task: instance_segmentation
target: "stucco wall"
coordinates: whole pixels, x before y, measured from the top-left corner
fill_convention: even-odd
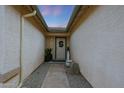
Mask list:
[[[16,11],[13,7],[9,6],[0,6],[0,43],[1,41],[0,48],[0,74],[2,74],[2,75],[20,66],[19,61],[20,63],[20,29],[21,19],[20,21],[21,16],[19,12]],[[22,71],[23,80],[24,79],[32,72],[43,62],[44,58],[44,37],[42,33],[28,21],[25,18],[25,23],[23,37],[23,50],[22,69],[23,73]],[[4,84],[0,84],[0,87],[17,87],[17,86],[19,82],[19,75],[16,76],[5,83]]]
[[[1,8],[2,10],[1,15],[3,15],[1,18],[0,16],[0,20],[4,20],[1,22],[1,26],[3,29],[2,38],[1,42],[2,41],[1,47],[2,46],[4,46],[0,49],[2,49],[2,65],[1,74],[4,74],[18,67],[19,67],[19,63],[20,49],[20,14],[13,9],[12,7],[8,6],[0,6],[3,8]],[[16,77],[10,80],[6,83],[3,84],[3,87],[14,87],[18,85],[19,75],[16,76]]]
[[[44,44],[45,46],[44,42],[45,44],[44,39],[45,41],[43,34],[36,28],[31,24],[30,23],[29,21],[25,20],[24,19],[24,24],[23,39],[23,58],[22,63],[23,61],[22,66],[23,64],[22,69],[22,78],[24,79],[34,71],[44,60],[44,47],[45,49]]]
[[[0,21],[1,19],[0,26],[0,43],[1,41],[0,46],[0,74],[2,74],[3,65],[1,64],[3,64],[4,56],[3,51],[4,53],[3,46],[4,48],[3,43],[4,43],[3,40],[3,32],[4,30],[2,25],[4,20],[3,21],[4,14],[3,13],[4,9],[3,11],[3,6],[0,6]],[[0,87],[2,87],[2,83],[0,83]]]
[[[73,34],[71,37],[71,48],[72,58],[75,62],[79,63],[80,68],[81,72],[91,84],[94,87],[124,87],[124,42],[124,6],[100,6],[84,21],[80,26]]]
[[[2,74],[2,70],[3,66],[2,65],[4,56],[3,58],[4,55],[3,54],[3,46],[4,48],[3,43],[4,43],[3,40],[3,33],[4,29],[3,28],[5,27],[2,26],[4,19],[3,21],[4,16],[3,11],[4,13],[3,6],[0,6],[0,21],[1,19],[0,26],[0,43],[1,41],[0,49],[1,53],[0,51],[0,74]]]

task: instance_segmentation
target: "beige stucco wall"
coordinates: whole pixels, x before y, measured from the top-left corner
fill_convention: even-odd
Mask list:
[[[21,19],[20,21],[21,16],[19,12],[16,11],[13,7],[9,6],[0,6],[0,43],[1,41],[0,50],[0,74],[2,74],[2,75],[20,66],[19,61],[20,63],[20,29]],[[23,56],[22,63],[23,67],[22,72],[23,79],[24,79],[32,72],[43,62],[44,58],[44,38],[43,34],[26,19],[25,20],[24,32],[23,37]],[[5,84],[0,83],[0,87],[17,87],[17,86],[19,82],[19,75],[16,76],[8,81],[9,82],[3,83]]]
[[[22,79],[24,79],[34,71],[44,60],[44,51],[45,45],[44,47],[45,43],[44,45],[45,42],[44,41],[45,39],[42,33],[29,22],[30,21],[25,20],[24,23],[23,39],[23,53],[22,68]],[[28,65],[28,69],[27,67]]]
[[[4,27],[2,25],[4,21],[3,18],[4,16],[3,11],[4,13],[3,6],[0,6],[0,21],[1,19],[0,26],[0,43],[1,41],[0,48],[0,74],[2,74],[3,65],[1,64],[3,64],[4,56],[3,51],[4,53],[3,47],[4,49],[3,42],[4,44],[3,39],[3,35]],[[0,87],[2,87],[2,83],[0,83]]]
[[[1,11],[0,16],[0,21],[1,19],[0,26],[0,43],[1,41],[0,49],[1,53],[0,51],[0,74],[2,74],[2,70],[3,66],[2,65],[4,57],[2,56],[4,56],[3,53],[4,52],[3,47],[4,47],[3,44],[4,43],[3,40],[3,35],[4,27],[2,25],[4,21],[3,19],[4,17],[3,11],[4,13],[3,6],[0,6],[0,13]]]
[[[124,42],[124,6],[99,6],[80,26],[73,34],[71,37],[71,49],[72,57],[73,61],[79,63],[80,68],[81,72],[91,84],[94,87],[124,87]]]
[[[0,45],[4,47],[1,47],[2,51],[1,53],[2,57],[2,58],[0,58],[1,59],[2,59],[2,65],[1,74],[3,74],[7,73],[7,72],[12,70],[18,67],[19,67],[19,60],[20,52],[19,54],[20,48],[20,38],[19,40],[20,36],[20,14],[13,9],[12,7],[6,6],[0,6],[1,10],[0,16],[1,15],[3,16],[1,17],[0,18],[0,20],[4,20],[1,22],[0,21],[1,25],[0,25],[3,29],[1,42],[3,43]],[[11,80],[6,83],[3,84],[3,87],[14,87],[18,85],[19,75],[17,76]]]
[[[70,47],[70,37],[67,37],[67,43],[66,41],[67,45],[65,46]]]

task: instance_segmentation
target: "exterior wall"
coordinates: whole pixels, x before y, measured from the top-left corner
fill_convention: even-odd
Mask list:
[[[20,63],[19,65],[20,59],[20,29],[21,19],[20,21],[21,16],[19,12],[18,12],[13,8],[10,6],[0,6],[0,21],[1,19],[0,26],[0,43],[1,41],[0,50],[0,73],[1,75],[5,74],[18,67],[20,67]],[[25,53],[23,56],[23,71],[25,71],[25,68],[28,67],[26,71],[26,73],[22,73],[23,79],[24,79],[42,63],[44,58],[43,59],[44,53],[44,37],[40,31],[33,26],[27,21],[25,21],[24,33],[23,38],[24,44],[23,42],[24,47],[23,49],[23,53]],[[4,83],[0,83],[0,87],[17,87],[17,86],[19,83],[19,75],[16,75],[16,76],[12,78],[6,82]]]
[[[2,65],[1,65],[3,61],[3,55],[4,57],[3,52],[3,46],[4,48],[3,43],[3,32],[4,30],[2,24],[4,22],[3,19],[4,16],[3,11],[3,6],[0,6],[0,13],[1,11],[0,16],[1,21],[0,24],[0,43],[1,41],[0,49],[1,53],[0,51],[0,74],[2,74]]]
[[[4,14],[3,11],[4,13],[3,6],[0,6],[0,21],[1,19],[0,26],[0,74],[2,74],[3,64],[2,66],[4,58],[4,53],[3,55],[4,52],[3,47],[4,49],[3,42],[4,44],[3,39],[3,34],[4,28],[3,30],[4,27],[2,25],[4,21],[3,18],[4,18]],[[0,87],[2,87],[2,83],[0,83]]]
[[[70,47],[70,37],[67,37],[67,47]]]
[[[3,53],[2,52],[3,57],[2,55],[3,58],[2,63],[1,67],[2,66],[1,74],[4,74],[18,67],[19,67],[19,62],[20,58],[19,60],[20,54],[20,14],[13,9],[12,7],[6,6],[1,6],[2,12],[0,13],[4,16],[1,18],[0,16],[0,20],[3,20],[1,24],[1,27],[3,27],[3,31],[2,36],[3,37],[1,41],[4,42],[0,45],[4,47],[2,47]],[[18,85],[19,79],[19,75],[17,75],[17,76],[10,80],[6,83],[3,84],[3,87],[14,87]]]
[[[26,20],[24,22],[23,40],[23,52],[22,56],[23,54],[22,67],[22,78],[23,80],[33,72],[44,60],[44,44],[45,46],[44,42],[45,44],[44,39],[45,41],[44,37],[41,32]],[[28,65],[28,69],[27,67]]]
[[[124,78],[123,80],[124,74],[124,6],[99,6],[85,21],[85,22],[81,24],[79,28],[75,31],[71,37],[71,49],[72,57],[73,61],[79,63],[81,73],[82,73],[91,84],[94,87],[124,87]]]

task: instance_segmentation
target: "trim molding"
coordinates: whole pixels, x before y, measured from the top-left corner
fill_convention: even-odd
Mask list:
[[[71,34],[72,36],[72,33],[76,31],[79,26],[87,19],[88,19],[89,16],[97,9],[98,5],[84,5],[83,7],[82,5],[79,11],[72,24],[69,29],[70,36]]]
[[[0,83],[5,83],[9,81],[11,79],[16,76],[20,73],[20,67],[16,68],[12,70],[11,70],[8,72],[4,74],[0,74]]]

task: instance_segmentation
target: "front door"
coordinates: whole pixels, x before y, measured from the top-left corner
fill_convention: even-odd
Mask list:
[[[65,38],[61,38],[63,37],[59,38],[56,38],[56,60],[65,60],[65,44],[66,46],[65,42],[66,42]]]

